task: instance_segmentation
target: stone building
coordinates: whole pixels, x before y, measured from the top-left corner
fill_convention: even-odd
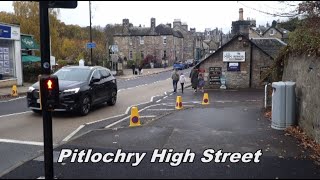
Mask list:
[[[226,82],[226,86],[228,89],[249,88],[259,88],[264,87],[259,83],[267,80],[261,75],[271,66],[281,47],[285,46],[286,44],[278,39],[274,38],[262,38],[250,39],[245,35],[238,34],[212,54],[200,62],[196,67],[200,69],[204,73],[205,81],[206,81],[205,88],[213,89],[220,88],[221,82],[221,78],[225,76]]]
[[[262,33],[262,37],[273,38],[277,38],[285,42],[287,42],[288,38],[288,35],[289,31],[283,28],[279,28],[276,26],[272,26],[267,29],[267,30]]]
[[[151,23],[150,27],[135,27],[129,24],[129,19],[123,19],[123,24],[122,31],[114,34],[114,41],[117,46],[118,44],[119,56],[123,59],[132,60],[137,59],[137,56],[141,56],[142,61],[147,55],[153,55],[155,63],[161,64],[163,60],[167,61],[168,65],[172,65],[176,60],[182,60],[184,57],[184,39],[183,34],[179,31],[172,29],[170,24],[165,25],[160,23],[157,27],[155,18],[151,18]]]
[[[183,56],[181,60],[194,59],[195,56],[194,52],[195,46],[195,39],[194,32],[195,34],[195,29],[192,30],[194,31],[190,31],[189,32],[187,23],[181,23],[181,20],[179,19],[175,19],[173,23],[173,30],[176,31],[181,32],[183,36]]]

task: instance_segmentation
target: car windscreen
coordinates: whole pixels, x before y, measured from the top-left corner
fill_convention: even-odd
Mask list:
[[[58,79],[60,80],[77,81],[87,81],[88,78],[90,74],[91,70],[89,69],[84,69],[68,68],[64,68],[59,70],[53,75],[57,75]]]

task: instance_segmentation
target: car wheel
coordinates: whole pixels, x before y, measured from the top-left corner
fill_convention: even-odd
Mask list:
[[[87,95],[86,95],[82,98],[81,103],[79,110],[80,114],[83,116],[87,115],[89,113],[91,106],[91,101],[89,96]]]
[[[115,90],[113,90],[111,94],[111,97],[109,101],[107,101],[107,104],[111,106],[115,105],[116,104],[117,96],[117,91]]]
[[[41,114],[40,115],[43,113],[41,112],[43,111],[39,110],[32,109],[33,112],[37,114]]]

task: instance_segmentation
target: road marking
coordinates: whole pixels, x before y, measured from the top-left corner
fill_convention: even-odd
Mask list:
[[[122,114],[114,116],[106,118],[105,118],[91,122],[87,123],[85,123],[85,125],[89,125],[99,122],[111,119],[119,117],[126,115],[127,114]]]
[[[162,98],[165,99],[169,96],[165,96],[165,97]]]
[[[154,115],[149,115],[145,116],[140,116],[140,118],[153,118],[157,116]]]
[[[7,100],[5,101],[0,101],[0,103],[3,103],[17,100],[21,99],[26,97],[27,96],[23,96],[16,98]]]
[[[158,103],[162,100],[160,99],[155,102]]]
[[[28,113],[33,112],[31,111],[24,111],[26,112],[15,113],[3,115],[0,116],[0,118],[5,117],[16,115]]]
[[[146,109],[149,111],[170,111],[175,109]]]
[[[0,142],[7,143],[23,144],[30,145],[43,146],[43,142],[26,141],[15,140],[11,139],[0,139]]]
[[[121,119],[115,122],[110,124],[107,126],[105,126],[105,128],[109,128],[125,120],[131,116],[127,116],[127,117]]]
[[[75,131],[74,131],[61,141],[64,142],[70,141],[68,140],[71,139],[72,137],[73,136],[84,127],[86,126],[84,125],[79,126]]]

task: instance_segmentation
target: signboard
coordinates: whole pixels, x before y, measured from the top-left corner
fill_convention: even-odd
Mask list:
[[[9,26],[0,25],[0,38],[6,38],[11,39],[11,27]]]
[[[118,53],[118,45],[111,45],[109,48],[111,51],[112,52],[116,53],[117,51]]]
[[[11,27],[11,39],[18,40],[20,40],[21,36],[20,38],[20,27]]]
[[[223,54],[223,62],[245,62],[245,51],[224,51]]]
[[[111,54],[111,61],[116,63],[117,61],[118,63],[118,59],[119,59],[117,54]]]
[[[222,71],[221,73],[222,69],[221,67],[210,67],[209,70],[209,85],[220,85],[221,83],[220,79],[221,77]]]
[[[96,43],[87,43],[86,45],[88,49],[95,48],[96,48]]]
[[[228,63],[227,70],[228,71],[240,71],[240,63],[236,62],[237,63]]]

